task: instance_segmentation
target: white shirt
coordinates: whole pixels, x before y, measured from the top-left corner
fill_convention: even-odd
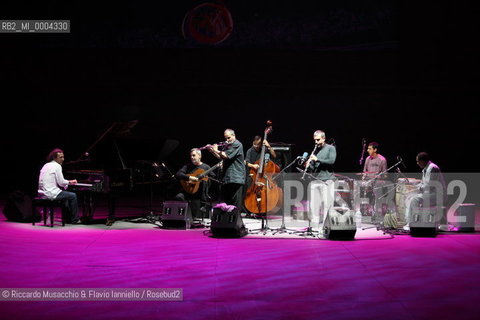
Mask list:
[[[435,164],[433,162],[429,161],[426,166],[422,171],[422,181],[420,185],[419,184],[419,189],[425,193],[436,193],[440,191],[435,188],[439,186],[444,190],[440,190],[444,193],[445,189],[445,182],[442,174],[439,167]]]
[[[55,199],[61,191],[60,187],[67,189],[69,182],[64,178],[61,165],[54,160],[50,162],[45,164],[40,171],[38,193],[39,196],[44,198]]]

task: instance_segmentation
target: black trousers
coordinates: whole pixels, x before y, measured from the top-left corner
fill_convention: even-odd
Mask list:
[[[243,184],[233,183],[230,183],[222,185],[222,193],[223,201],[229,205],[233,205],[240,209],[241,210],[243,206]]]
[[[201,196],[200,198],[197,194],[191,195],[187,193],[180,192],[174,197],[178,201],[187,201],[189,205],[189,208],[193,218],[198,218],[196,219],[204,218],[208,218],[208,212],[202,211],[202,201],[204,205],[204,207],[207,203],[207,201],[203,201]],[[206,210],[205,208],[203,209]]]

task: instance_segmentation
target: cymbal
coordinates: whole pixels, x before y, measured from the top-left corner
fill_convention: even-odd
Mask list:
[[[343,212],[351,210],[347,207],[332,207],[333,210],[340,211],[343,213]]]
[[[355,173],[355,175],[359,175],[370,174],[377,174],[377,172],[362,172],[360,173]]]

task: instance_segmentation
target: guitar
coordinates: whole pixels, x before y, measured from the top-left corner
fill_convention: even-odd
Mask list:
[[[223,162],[223,160],[222,160],[207,170],[204,170],[200,168],[196,169],[193,173],[187,174],[189,176],[193,176],[198,178],[198,181],[183,180],[179,180],[182,187],[187,193],[191,194],[195,194],[198,190],[201,182],[203,181],[207,181],[208,179],[207,175],[212,171],[221,166]]]

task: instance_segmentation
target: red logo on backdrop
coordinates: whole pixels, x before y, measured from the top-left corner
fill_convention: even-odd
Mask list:
[[[210,3],[203,3],[191,10],[185,15],[182,26],[182,30],[184,38],[190,38],[202,44],[216,44],[220,43],[229,37],[233,29],[233,21],[229,10],[224,6],[220,4]]]

